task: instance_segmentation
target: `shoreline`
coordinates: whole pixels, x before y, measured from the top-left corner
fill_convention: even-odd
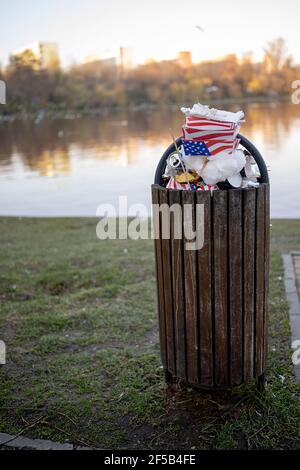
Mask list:
[[[153,105],[148,103],[143,103],[137,106],[107,107],[102,107],[81,109],[77,109],[41,108],[34,111],[28,111],[24,110],[16,112],[1,113],[2,108],[0,108],[0,122],[11,122],[23,120],[24,121],[30,121],[30,120],[39,122],[45,119],[49,119],[53,120],[58,119],[79,119],[88,116],[95,116],[119,113],[123,112],[132,113],[143,111],[148,112],[168,110],[177,110],[182,104]],[[273,97],[263,96],[249,97],[214,99],[208,101],[203,99],[203,104],[213,106],[218,105],[261,104],[259,103],[270,104],[278,104],[288,102],[290,102],[290,95],[285,95],[283,96]],[[192,103],[184,103],[186,107],[192,105]]]

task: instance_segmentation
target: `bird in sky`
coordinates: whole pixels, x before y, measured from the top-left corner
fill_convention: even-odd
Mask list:
[[[194,26],[201,32],[204,32],[204,29],[199,25]]]

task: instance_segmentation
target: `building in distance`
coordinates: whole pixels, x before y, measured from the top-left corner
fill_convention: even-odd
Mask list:
[[[191,67],[192,63],[193,63],[192,60],[191,52],[189,51],[180,51],[177,55],[177,61],[181,67],[186,68]]]
[[[99,54],[86,57],[82,64],[81,63],[80,68],[95,75],[100,74],[103,69],[120,70],[125,72],[132,69],[134,67],[133,56],[133,49],[128,47],[121,47],[117,49],[111,49],[103,52]]]
[[[58,46],[56,43],[44,42],[35,42],[27,46],[21,48],[12,52],[10,56],[10,64],[13,66],[24,66],[30,67],[36,70],[57,70],[60,65]]]

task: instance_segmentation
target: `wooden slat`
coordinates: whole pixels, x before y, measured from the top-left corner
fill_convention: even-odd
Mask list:
[[[164,367],[167,367],[167,354],[166,331],[165,311],[164,306],[164,292],[163,277],[162,254],[161,248],[160,229],[160,217],[158,217],[157,220],[153,219],[154,235],[155,261],[156,269],[157,290],[158,304],[159,327],[160,339],[160,344],[161,356],[162,362]],[[159,205],[159,186],[152,185],[152,204],[155,204]]]
[[[227,191],[220,190],[213,193],[213,244],[214,296],[214,328],[215,332],[214,343],[215,355],[214,359],[215,363],[215,385],[222,386],[228,385],[228,320],[227,316],[228,312],[227,305],[227,237]]]
[[[161,240],[162,260],[163,274],[164,296],[166,330],[167,352],[167,358],[168,370],[174,375],[176,375],[176,360],[174,332],[175,330],[173,310],[173,299],[172,278],[171,249],[170,238]],[[159,196],[160,205],[165,204],[169,205],[168,196],[168,189],[160,189]],[[168,222],[164,217],[164,220],[161,219],[161,224]]]
[[[265,267],[264,303],[264,343],[263,366],[263,371],[265,371],[266,367],[268,347],[268,304],[269,282],[269,268],[270,246],[270,185],[266,183],[265,188],[265,251],[264,255]]]
[[[255,188],[248,188],[243,191],[243,272],[244,276],[243,283],[243,302],[244,324],[244,381],[253,377],[254,357],[254,273],[255,251],[255,205],[256,195]]]
[[[243,320],[242,297],[242,189],[228,191],[228,231],[229,235],[228,240],[229,245],[228,248],[229,282],[228,284],[229,288],[228,292],[229,298],[229,319],[230,349],[229,353],[230,367],[230,381],[231,385],[237,385],[242,383],[243,377]]]
[[[264,260],[265,251],[265,186],[261,185],[256,190],[256,238],[255,269],[255,376],[261,375],[263,371],[263,358],[264,336],[264,303],[265,273],[265,258]]]
[[[195,192],[166,190],[156,186],[152,187],[152,203],[204,204],[204,246],[198,251],[184,249],[186,240],[174,239],[175,226],[171,222],[171,239],[161,239],[161,215],[156,226],[160,239],[155,240],[155,251],[161,351],[163,365],[175,376],[184,379],[189,383],[211,387],[218,386],[235,385],[260,374],[265,370],[267,346],[267,307],[269,264],[269,185],[263,185],[258,188],[214,192],[212,198],[209,192]],[[185,223],[195,229],[195,209],[190,220],[185,219]]]
[[[208,387],[213,385],[213,354],[212,331],[212,300],[211,295],[212,291],[211,248],[212,250],[211,237],[211,195],[209,191],[196,192],[196,204],[204,204],[204,246],[197,252],[198,274],[198,308],[199,336],[200,373],[200,383]]]
[[[184,248],[184,273],[185,307],[186,335],[187,339],[186,343],[187,349],[187,373],[188,381],[192,384],[197,384],[199,380],[198,341],[197,307],[197,280],[196,257],[196,250],[186,250],[186,237],[184,236],[185,245]],[[182,191],[182,199],[184,215],[184,229],[186,234],[186,229],[192,227],[194,231],[195,227],[195,216],[194,193],[190,191]],[[190,218],[187,208],[188,203],[193,205],[193,211]]]
[[[171,245],[172,267],[173,297],[174,302],[175,332],[176,369],[179,378],[186,380],[186,345],[185,322],[184,284],[183,269],[183,239],[175,239],[174,236],[179,233],[181,228],[181,235],[183,230],[183,226],[181,200],[181,191],[175,190],[169,190],[169,199],[170,207],[176,204],[180,205],[181,217],[171,215]],[[175,224],[178,224],[177,228]]]

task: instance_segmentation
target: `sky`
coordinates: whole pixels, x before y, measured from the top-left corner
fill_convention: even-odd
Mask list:
[[[300,63],[300,31],[299,24],[300,0],[69,0],[0,0],[0,16],[1,20],[0,39],[0,63],[6,65],[10,52],[36,41],[48,41],[58,43],[61,60],[63,65],[79,62],[87,56],[101,53],[109,49],[121,46],[133,47],[135,63],[140,63],[150,58],[158,60],[174,58],[179,50],[190,50],[195,61],[218,58],[229,53],[236,53],[239,57],[244,53],[252,51],[255,59],[261,59],[263,48],[268,41],[280,36],[286,39],[289,51],[293,55],[295,62]],[[195,27],[200,25],[204,32]]]

